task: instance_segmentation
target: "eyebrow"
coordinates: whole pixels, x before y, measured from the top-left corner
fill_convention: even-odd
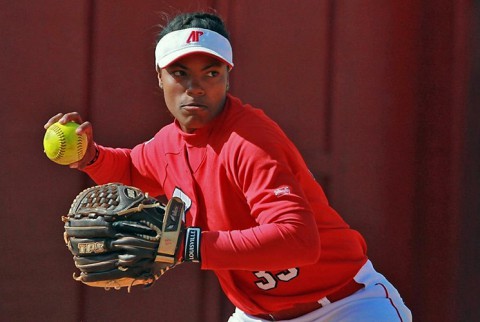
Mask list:
[[[223,65],[223,63],[217,60],[215,60],[215,61],[202,68],[202,71],[206,70],[212,67],[219,67]],[[188,70],[189,68],[186,66],[178,62],[175,62],[169,66],[174,67],[180,67],[180,68]]]

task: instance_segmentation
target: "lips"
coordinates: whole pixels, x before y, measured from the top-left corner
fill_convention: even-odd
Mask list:
[[[182,102],[181,107],[186,107],[190,106],[195,107],[199,107],[206,108],[206,105],[200,103],[194,102],[190,102],[186,103],[183,103]]]
[[[207,109],[207,106],[205,105],[193,102],[191,103],[185,103],[180,105],[180,106],[183,110],[190,111],[197,111]]]

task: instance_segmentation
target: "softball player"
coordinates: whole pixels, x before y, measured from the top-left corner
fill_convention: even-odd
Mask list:
[[[174,118],[173,122],[163,128],[150,140],[130,149],[105,147],[94,143],[91,124],[84,121],[78,132],[86,133],[89,139],[89,148],[83,160],[70,166],[83,170],[98,184],[118,182],[138,187],[154,196],[180,197],[187,206],[185,225],[201,227],[200,252],[192,255],[191,260],[199,262],[201,269],[214,271],[226,295],[236,307],[229,322],[287,321],[303,322],[318,321],[411,321],[411,314],[395,288],[380,274],[376,272],[367,256],[364,238],[349,226],[329,204],[321,187],[312,176],[298,151],[277,124],[262,112],[228,93],[229,74],[234,66],[229,36],[224,24],[218,16],[205,13],[190,13],[177,16],[161,32],[155,52],[155,65],[167,107]],[[46,126],[54,122],[83,121],[78,113],[73,112],[52,117]]]

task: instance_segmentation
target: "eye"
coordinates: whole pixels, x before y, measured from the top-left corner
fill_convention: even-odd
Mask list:
[[[208,77],[215,77],[219,75],[219,72],[215,70],[211,70],[213,71],[209,71],[207,74]]]
[[[170,74],[175,77],[181,77],[186,75],[186,72],[182,70],[174,70],[170,71]]]

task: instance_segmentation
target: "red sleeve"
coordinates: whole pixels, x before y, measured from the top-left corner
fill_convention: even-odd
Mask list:
[[[136,187],[146,192],[153,196],[158,196],[164,194],[161,185],[154,174],[151,173],[152,168],[148,166],[148,157],[149,149],[145,148],[146,144],[142,143],[133,149],[111,148],[98,145],[99,153],[99,157],[95,163],[87,167],[83,170],[98,184],[117,182]]]
[[[290,213],[290,218],[274,223],[260,225],[249,229],[217,232],[208,231],[202,233],[201,247],[202,269],[269,270],[278,270],[312,264],[318,261],[320,250],[319,236],[312,216],[296,216]]]
[[[130,156],[131,150],[129,149],[110,148],[99,145],[97,145],[99,152],[99,156],[95,163],[83,169],[97,184],[103,184],[113,182],[118,182],[126,184],[130,184],[130,167],[131,161]]]
[[[300,185],[304,176],[312,177],[299,154],[287,138],[279,145],[278,136],[283,137],[280,133],[273,133],[274,140],[268,141],[268,135],[262,136],[261,142],[257,139],[254,144],[245,140],[237,151],[224,151],[230,161],[227,165],[236,183],[241,189],[250,210],[250,215],[254,217],[258,226],[247,229],[214,232],[209,231],[202,233],[202,268],[211,269],[271,270],[302,266],[317,262],[320,255],[320,238],[315,218],[303,190],[310,187]],[[235,208],[232,208],[230,216],[235,217]]]

